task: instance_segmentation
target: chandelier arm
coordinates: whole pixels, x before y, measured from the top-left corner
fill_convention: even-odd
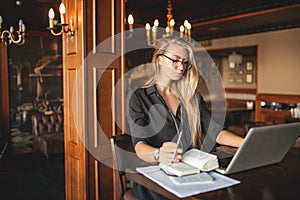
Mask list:
[[[17,33],[18,39],[16,40],[15,36],[12,32],[11,35],[11,39],[13,43],[17,44],[21,42],[23,38],[22,36],[22,32],[21,34],[18,30]]]
[[[11,33],[11,32],[7,30],[3,30],[5,31],[2,31],[1,36],[1,41],[7,40],[6,39],[7,37],[10,41]]]
[[[17,31],[17,33],[18,39],[16,39],[15,35],[11,32],[7,30],[4,30],[1,34],[1,41],[4,41],[6,45],[8,45],[12,43],[16,44],[20,44],[20,45],[25,43],[25,33]]]
[[[10,33],[11,34],[9,31],[5,30],[1,33],[1,42],[4,42],[6,46],[10,45],[12,41],[11,41],[10,37],[11,37]]]
[[[147,43],[148,46],[155,46],[155,42],[154,40],[151,44],[151,41],[148,40]]]
[[[68,24],[64,24],[62,27],[64,33],[66,33],[70,36],[74,36],[74,30],[73,30],[69,28],[68,29]]]
[[[58,36],[62,34],[64,31],[62,28],[59,32],[55,32],[53,28],[50,29],[51,34],[55,35],[53,36]]]
[[[69,35],[70,36],[74,36],[75,33],[74,30],[72,30],[68,28],[67,29],[68,24],[65,24],[61,25],[61,28],[59,32],[55,32],[54,29],[56,28],[50,28],[51,35],[52,34],[55,36],[59,36],[63,33],[65,33]]]
[[[22,33],[22,39],[20,43],[17,43],[17,45],[23,45],[25,42],[25,33]]]

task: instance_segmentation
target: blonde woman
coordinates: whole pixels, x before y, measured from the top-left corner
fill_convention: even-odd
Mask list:
[[[172,36],[163,38],[157,43],[152,60],[154,72],[150,80],[141,87],[135,90],[129,98],[128,107],[128,122],[136,153],[143,160],[150,163],[169,162],[180,162],[183,152],[190,148],[201,148],[210,123],[211,117],[209,112],[199,90],[199,81],[200,75],[197,67],[192,49],[184,39]],[[221,125],[212,129],[218,131],[216,139],[217,143],[230,146],[239,147],[244,139],[226,130]],[[135,183],[134,190],[137,196],[141,199],[162,199],[164,198],[150,191]],[[179,144],[176,143],[180,134],[180,140]]]

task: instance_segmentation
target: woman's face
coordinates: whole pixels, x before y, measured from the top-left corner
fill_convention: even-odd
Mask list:
[[[171,43],[168,47],[165,53],[160,55],[158,58],[158,62],[160,66],[160,78],[167,80],[173,80],[175,81],[180,79],[183,75],[185,71],[188,66],[188,53],[186,49],[176,44]]]

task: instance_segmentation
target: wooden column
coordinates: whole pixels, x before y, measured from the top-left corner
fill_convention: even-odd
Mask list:
[[[8,66],[7,51],[7,47],[4,43],[0,42],[0,68],[1,66],[0,75],[0,81],[1,85],[0,90],[0,113],[1,117],[0,122],[0,135],[6,139],[7,140],[11,139],[10,138],[10,124],[9,103],[9,92],[8,71]]]
[[[123,48],[123,38],[114,38],[115,35],[123,30],[124,15],[124,0],[89,0],[85,1],[77,0],[73,1],[69,0],[64,0],[67,11],[67,20],[73,17],[75,30],[75,34],[72,38],[71,36],[63,35],[63,71],[65,135],[65,145],[66,199],[74,200],[111,199],[116,199],[114,182],[115,176],[111,167],[101,161],[105,160],[109,163],[111,159],[111,149],[109,140],[112,135],[120,134],[123,131],[116,126],[114,111],[124,115],[124,110],[121,98],[116,98],[123,95],[123,91],[115,91],[115,85],[124,72],[124,63],[122,54]],[[107,66],[107,61],[118,54],[122,55]],[[101,48],[96,47],[102,42],[109,38],[113,38]],[[111,109],[111,101],[115,101],[115,107]]]

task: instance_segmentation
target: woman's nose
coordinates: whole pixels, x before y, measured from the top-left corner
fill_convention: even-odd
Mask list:
[[[183,63],[181,62],[177,62],[176,65],[176,69],[183,70],[185,69],[183,68],[185,68]]]

